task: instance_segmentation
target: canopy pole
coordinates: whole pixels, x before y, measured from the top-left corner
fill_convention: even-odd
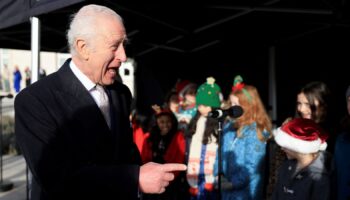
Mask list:
[[[276,51],[275,46],[271,46],[269,49],[269,73],[268,77],[269,83],[269,103],[270,109],[269,109],[271,113],[270,114],[273,124],[275,124],[277,119],[277,101],[276,82],[276,65],[275,61],[276,57]]]
[[[40,58],[40,21],[38,17],[30,17],[31,25],[31,83],[35,83],[38,79],[39,74]],[[26,194],[26,199],[30,199],[29,194],[31,193],[32,187],[32,175],[27,165],[26,168],[26,179],[27,183]]]
[[[38,17],[31,17],[31,59],[31,83],[37,82],[36,81],[38,80],[40,61],[40,21]]]

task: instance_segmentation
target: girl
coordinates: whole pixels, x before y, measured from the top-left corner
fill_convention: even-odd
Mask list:
[[[310,119],[317,123],[324,129],[328,132],[333,129],[332,126],[333,122],[330,121],[335,120],[330,117],[331,95],[330,91],[327,85],[324,82],[314,81],[309,83],[302,87],[297,95],[297,98],[294,118],[301,118]],[[273,152],[272,159],[270,163],[269,180],[267,192],[268,199],[271,195],[276,181],[276,176],[279,168],[282,163],[286,158],[286,156],[282,150],[273,142],[269,147],[273,149],[272,152]],[[328,142],[327,152],[333,152],[335,140],[335,134],[331,135]],[[283,123],[284,124],[293,119],[292,117],[286,119]]]
[[[190,188],[191,200],[211,200],[216,199],[216,193],[214,193],[214,166],[218,144],[217,143],[217,134],[218,124],[216,119],[207,118],[208,113],[215,108],[219,108],[221,104],[220,97],[219,97],[221,90],[219,86],[215,83],[215,79],[212,77],[208,77],[206,83],[202,84],[197,91],[196,100],[198,108],[198,112],[189,125],[189,131],[188,131],[190,138],[188,142],[189,144],[189,154],[188,163],[187,178]]]
[[[158,110],[155,116],[155,125],[151,128],[150,132],[145,134],[143,146],[141,153],[142,163],[152,162],[161,163],[185,163],[185,144],[186,144],[183,132],[177,129],[177,120],[173,113],[169,110]],[[180,182],[180,178],[179,173],[175,173],[176,179],[167,187],[165,192],[159,195],[154,195],[144,194],[143,199],[148,200],[159,200],[163,199],[170,200],[181,199],[180,195],[184,195],[181,191]]]
[[[326,131],[330,134],[327,142],[328,144],[327,151],[334,153],[334,148],[336,136],[336,133],[333,131],[335,122],[335,116],[331,116],[331,111],[333,110],[329,107],[332,106],[331,99],[331,93],[329,89],[325,83],[321,82],[310,82],[302,88],[297,97],[297,102],[296,117],[299,117],[313,120],[318,124]]]
[[[224,125],[221,152],[222,150],[222,175],[221,179],[222,197],[223,200],[234,200],[238,199],[247,200],[252,199],[256,200],[263,199],[263,187],[265,160],[266,148],[266,141],[270,138],[272,125],[261,100],[257,90],[254,86],[244,84],[241,76],[236,76],[229,99],[230,106],[240,105],[244,111],[242,116],[236,119],[227,119]]]
[[[176,87],[178,94],[179,104],[178,108],[177,117],[179,124],[179,128],[185,131],[187,130],[189,123],[194,116],[195,116],[197,112],[196,99],[196,93],[197,85],[187,80],[182,80],[177,83]]]

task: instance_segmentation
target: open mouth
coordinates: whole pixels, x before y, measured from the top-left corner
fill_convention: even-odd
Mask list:
[[[107,71],[107,73],[113,76],[115,76],[116,75],[118,70],[115,68],[109,68]]]

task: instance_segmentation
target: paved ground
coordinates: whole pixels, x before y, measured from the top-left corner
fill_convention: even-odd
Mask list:
[[[2,178],[2,183],[9,182],[13,184],[13,188],[11,190],[4,192],[0,192],[0,200],[27,200],[26,187],[26,165],[24,160],[21,155],[3,155]],[[14,116],[13,102],[14,98],[8,99],[10,98],[3,98],[1,102],[2,116]],[[0,94],[0,96],[2,95],[4,94]],[[1,175],[1,170],[0,172]],[[1,165],[0,168],[1,169]]]
[[[3,182],[8,182],[13,183],[13,189],[10,190],[5,192],[0,192],[0,200],[25,200],[27,199],[26,190],[26,165],[24,160],[22,156],[5,155],[4,157],[3,155]]]

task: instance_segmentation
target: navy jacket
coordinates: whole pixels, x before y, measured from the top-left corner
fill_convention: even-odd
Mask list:
[[[138,199],[138,182],[140,157],[136,147],[132,140],[132,131],[129,120],[131,97],[130,92],[126,86],[117,82],[107,87],[108,92],[111,98],[112,128],[110,129],[97,105],[91,95],[73,73],[69,66],[70,58],[58,71],[46,77],[26,88],[15,97],[15,132],[17,141],[33,176],[31,188],[31,200],[72,199]]]
[[[329,200],[331,195],[331,183],[333,170],[331,156],[328,152],[322,151],[316,159],[308,166],[295,174],[297,164],[297,160],[286,160],[279,169],[279,173],[276,185],[273,194],[272,199],[275,200]]]

